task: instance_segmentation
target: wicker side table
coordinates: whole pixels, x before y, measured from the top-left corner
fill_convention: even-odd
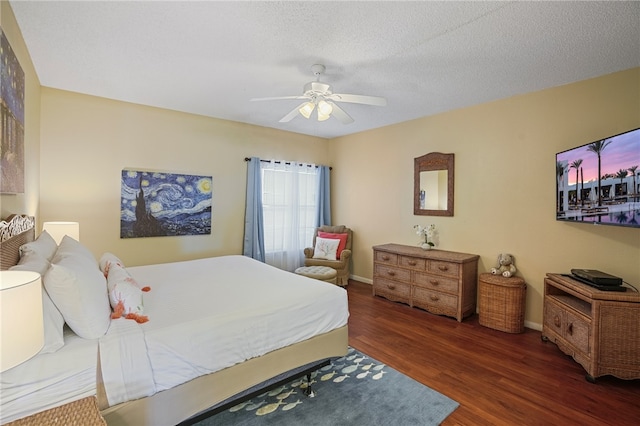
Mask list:
[[[50,426],[106,426],[106,423],[99,411],[96,397],[91,396],[67,404],[44,411],[16,420],[5,425],[6,426]]]
[[[511,277],[507,278],[500,275],[495,275],[488,273],[484,273],[479,276],[478,290],[479,294],[479,323],[484,326],[508,333],[520,333],[524,331],[524,316],[526,301],[526,285],[523,279],[518,277]]]

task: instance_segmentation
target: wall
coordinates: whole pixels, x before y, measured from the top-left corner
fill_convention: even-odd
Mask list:
[[[121,102],[43,87],[42,91],[41,202],[42,220],[67,220],[80,222],[80,240],[98,257],[107,250],[119,255],[127,266],[173,261],[228,254],[241,254],[243,241],[246,179],[246,157],[256,156],[266,159],[278,159],[328,164],[327,140],[277,130]],[[120,174],[126,168],[213,176],[213,199],[212,234],[204,236],[164,237],[120,239]]]
[[[21,194],[0,194],[0,217],[5,218],[12,214],[27,214],[38,217],[39,208],[39,196],[40,156],[39,152],[40,146],[40,84],[28,51],[14,17],[13,12],[7,1],[0,1],[0,25],[20,64],[25,74],[25,124],[24,141],[25,163],[25,192]]]
[[[372,246],[390,242],[416,245],[418,241],[412,225],[434,223],[440,232],[440,249],[480,254],[479,272],[487,272],[495,263],[499,252],[511,252],[515,257],[519,273],[528,283],[526,325],[539,329],[542,319],[543,278],[547,272],[566,272],[575,267],[598,269],[622,277],[640,289],[640,229],[555,222],[555,153],[640,126],[640,67],[590,80],[441,114],[332,140],[330,144],[330,156],[333,160],[333,195],[334,222],[351,226],[354,231],[353,275],[369,282],[373,277]],[[453,217],[413,216],[413,159],[429,152],[455,153],[455,211]]]

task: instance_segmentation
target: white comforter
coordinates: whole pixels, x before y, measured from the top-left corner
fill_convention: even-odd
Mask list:
[[[216,371],[346,325],[348,317],[347,295],[345,290],[339,287],[277,269],[243,256],[226,256],[191,261],[127,268],[140,285],[151,286],[151,291],[144,294],[145,313],[150,321],[141,325],[129,320],[114,320],[108,332],[100,341],[100,354],[103,377],[110,405],[145,396],[170,388],[202,375]]]

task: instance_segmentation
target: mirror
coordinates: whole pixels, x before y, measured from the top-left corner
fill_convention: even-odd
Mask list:
[[[430,153],[414,159],[414,215],[453,216],[454,194],[454,154]]]

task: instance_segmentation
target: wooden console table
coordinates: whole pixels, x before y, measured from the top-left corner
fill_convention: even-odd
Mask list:
[[[421,308],[435,314],[451,316],[460,321],[467,316],[476,312],[476,292],[478,255],[439,250],[424,250],[418,247],[396,244],[385,244],[373,247],[374,255],[373,294],[398,302]]]
[[[586,369],[586,379],[593,383],[598,376],[610,375],[623,379],[640,379],[640,294],[632,289],[622,292],[601,291],[566,276],[558,274],[547,274],[544,283],[544,304],[542,340],[555,342],[560,350],[571,357]]]

